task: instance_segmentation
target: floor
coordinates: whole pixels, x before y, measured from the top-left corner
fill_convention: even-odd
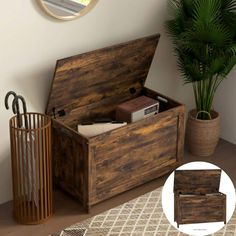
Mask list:
[[[65,228],[72,224],[76,223],[114,207],[119,205],[150,191],[162,186],[166,178],[166,176],[159,179],[153,181],[129,191],[111,199],[101,203],[93,207],[90,214],[87,214],[83,209],[80,204],[59,190],[55,191],[55,215],[49,220],[45,223],[40,225],[32,226],[26,226],[17,224],[12,218],[12,206],[11,202],[5,204],[0,206],[0,235],[3,236],[7,235],[8,236],[38,236],[47,235],[56,232]],[[236,186],[236,146],[228,142],[221,140],[214,155],[210,157],[206,158],[198,158],[193,156],[186,151],[184,160],[187,162],[201,160],[203,160],[217,165],[227,172]]]

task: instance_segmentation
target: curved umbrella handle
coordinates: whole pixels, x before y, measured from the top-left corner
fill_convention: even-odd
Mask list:
[[[15,97],[12,104],[12,109],[14,114],[17,114],[17,124],[19,128],[22,127],[22,121],[20,115],[19,107],[18,96],[15,96]]]
[[[15,92],[14,91],[10,91],[6,94],[5,99],[5,106],[7,110],[9,109],[8,100],[10,95],[13,95],[15,99],[16,95],[17,96]]]
[[[19,112],[19,108],[18,97],[17,96],[13,99],[12,106],[12,110],[14,114],[18,114],[16,113]]]
[[[23,106],[23,110],[25,123],[25,128],[28,129],[28,122],[26,112],[27,114],[27,109],[25,99],[24,100],[23,96],[19,95],[17,95],[17,99],[20,99],[22,102]]]

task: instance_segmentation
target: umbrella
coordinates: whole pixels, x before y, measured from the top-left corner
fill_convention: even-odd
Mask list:
[[[20,140],[16,140],[23,143],[23,145],[19,145],[19,149],[18,154],[19,152],[21,162],[20,163],[20,169],[24,176],[24,186],[25,192],[29,201],[33,200],[36,206],[38,207],[39,202],[38,189],[36,189],[36,183],[37,179],[36,162],[36,158],[34,154],[35,152],[34,148],[35,138],[35,130],[29,129],[28,124],[27,113],[27,109],[25,99],[21,95],[17,95],[14,91],[10,91],[6,94],[5,101],[5,105],[6,109],[9,109],[8,102],[9,96],[13,94],[14,98],[12,104],[12,108],[13,112],[17,117],[17,127],[21,129],[19,135],[15,136]],[[20,110],[19,101],[21,101],[23,106],[23,115],[20,114]],[[24,121],[22,121],[22,116],[24,117]],[[29,163],[31,160],[31,166]],[[30,161],[27,159],[30,158]]]

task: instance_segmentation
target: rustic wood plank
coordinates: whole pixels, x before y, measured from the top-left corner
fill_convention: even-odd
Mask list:
[[[116,137],[118,141],[121,134],[121,132],[126,132],[128,133],[133,131],[131,130],[137,130],[138,128],[147,126],[153,123],[155,123],[160,127],[163,125],[160,123],[165,122],[165,121],[174,117],[178,117],[180,113],[184,112],[183,111],[183,107],[181,106],[177,106],[157,114],[153,116],[148,117],[137,122],[131,123],[118,129],[112,130],[103,134],[89,138],[89,141],[90,145],[94,146],[99,145],[106,144],[107,140],[109,140],[111,136],[112,137]]]
[[[215,193],[219,192],[219,187],[221,175],[221,171],[220,169],[217,169],[213,170],[176,170],[175,172],[174,189],[175,192],[179,192],[187,194],[189,193],[192,194],[200,194]]]
[[[71,194],[77,198],[83,203],[85,188],[84,163],[86,159],[86,153],[84,148],[87,144],[87,140],[80,136],[72,130],[65,126],[61,126],[61,124],[54,119],[52,128],[53,140],[53,144],[52,146],[53,150],[54,184],[58,185]]]
[[[90,176],[95,184],[96,192],[94,197],[93,195],[93,200],[97,202],[104,198],[108,198],[126,190],[133,186],[138,185],[144,181],[149,175],[149,179],[156,178],[158,173],[157,170],[161,171],[163,168],[176,163],[176,151],[178,119],[175,117],[170,118],[166,118],[157,122],[153,122],[148,125],[139,127],[127,133],[121,131],[116,135],[104,138],[102,143],[96,146],[95,151],[94,164],[96,167],[96,172]]]
[[[82,122],[101,117],[109,117],[113,119],[115,119],[115,109],[117,105],[123,102],[136,97],[139,96],[141,89],[140,85],[138,85],[139,87],[140,88],[136,87],[137,91],[135,94],[125,93],[118,94],[113,96],[114,97],[109,97],[105,98],[100,101],[92,103],[88,105],[76,108],[70,111],[69,109],[65,109],[66,114],[68,114],[67,116],[61,117],[58,119],[62,122],[73,129],[77,130],[77,125]]]
[[[83,188],[82,192],[83,196],[82,201],[83,199],[83,205],[85,209],[86,209],[89,214],[90,210],[90,201],[89,201],[91,189],[90,180],[90,167],[91,169],[90,160],[90,153],[89,146],[86,144],[84,142],[80,150],[81,151],[82,151],[81,155],[83,158],[83,160],[77,164],[81,166],[75,170],[77,171],[76,176],[83,180]],[[80,189],[80,186],[78,186],[78,189]],[[74,161],[76,161],[75,159]]]
[[[179,200],[180,208],[180,212],[178,213],[182,216],[178,219],[180,224],[195,223],[201,223],[212,222],[225,221],[224,215],[225,209],[225,195],[217,194],[215,195],[210,195],[188,196],[180,195]]]
[[[99,191],[95,196],[94,194],[90,200],[92,205],[94,205],[112,197],[113,196],[117,195],[117,194],[134,188],[138,186],[146,183],[154,179],[162,176],[168,173],[169,173],[178,167],[178,163],[174,160],[172,160],[168,162],[163,166],[159,169],[154,170],[154,171],[143,174],[143,178],[138,178],[134,179],[131,181],[123,182],[119,187],[118,185],[112,188],[104,190],[105,191]]]
[[[130,152],[130,150],[134,150],[138,148],[143,149],[147,146],[151,146],[156,144],[161,147],[162,144],[164,149],[166,144],[170,144],[170,148],[174,144],[176,151],[177,132],[176,134],[177,128],[177,118],[170,119],[166,119],[166,121],[151,124],[148,126],[141,127],[134,130],[130,130],[130,132],[120,132],[119,135],[113,137],[105,138],[104,142],[96,148],[96,157],[95,161],[97,166],[108,164],[108,165],[114,162],[117,158],[117,156],[123,156]],[[171,138],[166,141],[166,137]],[[104,157],[104,154],[109,157],[110,158]],[[157,146],[155,150],[158,150]]]
[[[57,61],[55,73],[47,106],[46,113],[52,115],[52,109],[55,108],[57,110],[65,109],[70,110],[96,102],[98,102],[104,98],[115,96],[118,92],[119,95],[121,90],[124,93],[129,94],[129,86],[139,83],[142,87],[147,76],[160,35],[157,34],[152,36],[105,48]]]
[[[170,140],[168,147],[165,143],[161,142],[157,144],[157,142],[154,143],[132,148],[125,154],[123,154],[123,150],[120,155],[116,151],[114,152],[115,158],[109,159],[113,153],[107,155],[101,156],[97,156],[97,158],[103,158],[103,162],[97,165],[97,185],[105,185],[102,187],[106,187],[106,183],[110,181],[109,187],[110,189],[113,182],[117,183],[117,181],[122,179],[127,181],[127,176],[130,178],[134,177],[143,173],[146,171],[150,171],[154,168],[159,168],[162,162],[168,162],[169,159],[175,159],[175,152],[176,148],[173,143],[176,139],[175,134]],[[108,172],[104,172],[107,167],[111,170]],[[174,135],[174,131],[174,129],[173,132],[168,133]],[[155,141],[160,141],[160,139],[156,139]],[[140,169],[142,169],[142,173],[140,173]]]
[[[179,115],[178,117],[178,121],[177,138],[177,148],[176,153],[177,159],[180,163],[182,161],[184,154],[184,149],[185,133],[185,121],[184,106],[182,107],[182,111]]]

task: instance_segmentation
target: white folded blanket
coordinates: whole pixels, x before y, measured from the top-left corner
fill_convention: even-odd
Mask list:
[[[83,125],[79,124],[78,127],[78,133],[79,133],[84,136],[88,137],[92,137],[106,132],[126,125],[128,124],[126,122],[120,123],[114,123],[110,122],[112,123],[96,123],[87,125]]]

